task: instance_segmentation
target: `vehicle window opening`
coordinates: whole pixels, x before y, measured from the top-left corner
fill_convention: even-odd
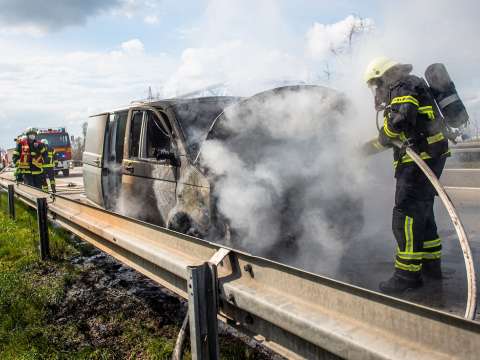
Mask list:
[[[122,163],[123,158],[123,154],[124,142],[123,140],[125,135],[126,123],[128,112],[121,112],[121,113],[110,114],[109,129],[109,140],[108,144],[109,156],[108,158],[110,162]]]
[[[146,157],[153,159],[160,160],[169,158],[169,154],[171,153],[171,140],[168,134],[169,132],[162,124],[162,123],[154,113],[149,111],[147,114],[146,149]],[[163,119],[167,125],[168,123],[167,119],[163,118]]]
[[[129,149],[129,158],[138,158],[139,156],[140,142],[142,125],[143,117],[143,111],[134,111],[132,118],[130,130]]]

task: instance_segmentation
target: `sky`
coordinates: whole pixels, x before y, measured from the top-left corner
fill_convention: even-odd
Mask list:
[[[430,62],[441,60],[445,52],[466,91],[469,103],[478,104],[478,78],[470,73],[477,70],[478,51],[456,40],[456,31],[468,34],[475,44],[479,28],[473,14],[478,14],[478,5],[473,1],[462,0],[455,2],[455,11],[450,11],[451,3],[443,0],[418,2],[407,0],[400,9],[399,3],[391,1],[255,0],[49,0],[39,1],[17,0],[0,0],[0,147],[11,148],[13,138],[27,127],[65,126],[73,135],[80,135],[81,124],[92,114],[125,105],[134,100],[147,98],[149,85],[159,97],[170,97],[221,82],[227,83],[233,95],[249,95],[277,82],[325,83],[342,90],[354,81],[357,85],[351,95],[361,93],[361,99],[368,99],[369,94],[361,79],[363,69],[372,56],[386,54],[407,61],[417,61],[424,67]],[[359,31],[354,40],[356,49],[352,50],[346,34],[353,27]],[[427,44],[437,34],[440,39],[436,47]],[[449,31],[453,23],[462,23],[459,30]],[[442,31],[434,31],[428,22],[440,25]],[[413,14],[411,8],[417,9],[428,17]],[[459,62],[468,57],[468,66]],[[359,107],[366,109],[366,100]],[[418,35],[419,42],[411,41]],[[409,30],[401,31],[406,24]]]

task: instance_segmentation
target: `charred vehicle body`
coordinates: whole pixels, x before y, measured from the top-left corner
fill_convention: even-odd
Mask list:
[[[190,99],[179,98],[133,104],[125,108],[92,116],[89,120],[85,148],[83,156],[85,189],[88,199],[100,206],[125,215],[191,235],[221,242],[236,236],[244,236],[241,229],[236,229],[217,205],[219,194],[215,188],[225,175],[219,173],[203,160],[202,153],[205,144],[214,141],[227,144],[227,148],[249,163],[253,163],[267,154],[271,144],[277,144],[282,141],[260,127],[256,129],[250,125],[274,118],[280,121],[298,105],[291,104],[288,111],[281,107],[276,107],[268,100],[283,101],[287,93],[301,94],[311,100],[307,113],[318,102],[327,101],[329,110],[342,114],[346,105],[343,97],[329,89],[317,86],[290,86],[270,90],[248,98],[230,97],[210,97]],[[288,244],[304,230],[296,218],[301,212],[298,198],[302,203],[309,202],[308,183],[323,181],[318,176],[314,179],[303,176],[301,168],[309,164],[284,164],[299,166],[298,175],[278,194],[277,216],[283,219],[280,242]],[[333,201],[326,196],[319,196],[318,200],[327,211],[326,217],[334,230],[345,233],[357,231],[362,223],[360,201],[347,194],[341,194]],[[340,209],[351,209],[348,223],[354,225],[345,227],[343,220],[339,218]],[[335,137],[335,130],[322,136]],[[239,125],[236,129],[231,126],[232,119]],[[310,121],[319,114],[310,113]],[[330,124],[332,129],[338,128],[339,124]],[[334,92],[335,100],[330,97]]]

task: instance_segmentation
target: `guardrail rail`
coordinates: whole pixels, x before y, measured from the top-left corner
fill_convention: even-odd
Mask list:
[[[213,316],[252,336],[279,354],[291,359],[328,359],[337,358],[360,359],[478,359],[480,352],[480,323],[377,293],[268,260],[132,219],[63,197],[59,196],[48,203],[48,214],[56,223],[179,295],[189,300],[189,314],[195,316],[194,322],[190,316],[190,329],[203,337],[192,339],[193,359],[215,358],[215,346],[210,347],[209,337],[214,330],[208,322]],[[16,198],[33,208],[37,206],[37,198],[46,197],[44,193],[30,187],[14,184]],[[6,188],[14,182],[0,178],[0,186]]]

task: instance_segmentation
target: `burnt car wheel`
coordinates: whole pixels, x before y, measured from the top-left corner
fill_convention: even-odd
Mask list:
[[[182,213],[181,212],[174,215],[170,221],[167,227],[171,230],[185,234],[191,236],[197,237],[201,237],[201,235],[194,223],[188,214]]]

